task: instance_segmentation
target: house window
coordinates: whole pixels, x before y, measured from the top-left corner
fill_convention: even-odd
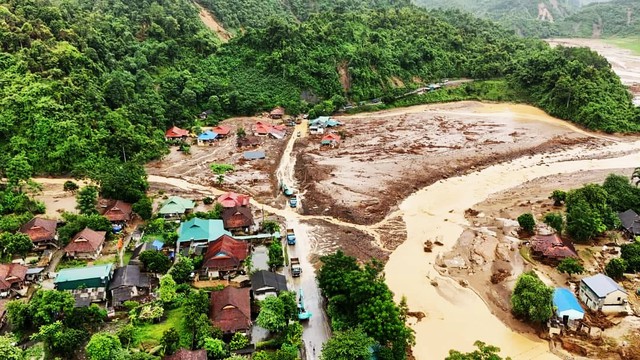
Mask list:
[[[619,297],[618,296],[617,301],[620,301],[621,299],[621,297]]]

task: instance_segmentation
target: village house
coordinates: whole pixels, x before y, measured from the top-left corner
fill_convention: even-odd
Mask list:
[[[34,268],[28,268],[26,274],[26,281],[33,283],[39,283],[45,279],[45,268],[43,267],[36,267]]]
[[[635,239],[636,236],[640,236],[640,217],[634,210],[630,209],[626,211],[618,214],[621,223],[621,227],[623,231],[628,239]]]
[[[183,140],[187,139],[189,135],[189,131],[180,128],[175,126],[172,127],[166,131],[165,136],[166,140],[178,140],[182,139]]]
[[[237,138],[237,147],[257,147],[262,144],[261,143],[261,139],[259,137],[255,136],[248,135],[246,136]]]
[[[202,252],[202,248],[206,248],[208,243],[217,239],[224,235],[232,236],[230,232],[224,230],[224,225],[222,220],[214,219],[208,219],[195,218],[182,223],[178,229],[178,243],[180,246],[181,251],[186,251],[188,255],[189,248],[193,250],[198,254]]]
[[[279,106],[275,108],[270,112],[269,117],[272,119],[282,119],[285,114],[285,110],[283,107],[279,107]]]
[[[210,318],[214,326],[222,330],[223,334],[233,334],[239,332],[248,333],[252,324],[251,319],[250,296],[248,288],[237,288],[229,286],[222,290],[212,292],[211,297],[211,305]]]
[[[563,241],[557,234],[541,235],[537,234],[531,242],[532,255],[544,262],[556,262],[568,257],[579,258],[572,243],[567,241]]]
[[[199,114],[199,119],[202,120],[206,120],[210,114],[211,115],[213,112],[213,110],[209,110],[211,109],[204,111],[203,112]]]
[[[263,151],[247,151],[243,153],[243,158],[246,160],[254,160],[265,159],[266,157],[266,153]]]
[[[115,201],[111,200],[107,200],[103,208],[104,210],[102,215],[107,218],[110,222],[120,224],[124,224],[130,221],[133,213],[132,209],[132,205],[123,201],[119,200]]]
[[[182,216],[191,212],[192,212],[195,207],[195,203],[191,200],[187,199],[177,196],[172,196],[162,203],[160,208],[158,212],[163,218],[168,219],[178,219]]]
[[[250,228],[254,225],[254,221],[252,213],[250,207],[242,206],[235,206],[237,207],[225,208],[223,209],[221,216],[224,224],[224,228],[229,231],[234,232],[241,231],[246,233],[250,232]]]
[[[58,248],[56,244],[58,239],[56,230],[58,221],[54,220],[35,217],[22,226],[19,231],[27,235],[33,243],[36,250],[43,250],[50,247]]]
[[[138,299],[138,298],[149,295],[151,286],[151,281],[147,274],[141,272],[140,267],[135,265],[128,265],[123,267],[117,268],[114,272],[113,276],[108,288],[111,295],[112,306],[116,307],[120,307],[125,301]]]
[[[270,124],[264,123],[259,121],[254,125],[253,130],[253,132],[255,136],[267,136],[271,127]]]
[[[207,354],[206,350],[202,349],[198,350],[189,350],[181,348],[172,355],[168,355],[163,358],[165,360],[207,360]]]
[[[254,299],[260,301],[269,296],[276,296],[282,291],[287,291],[286,276],[265,270],[261,270],[251,274],[251,287]]]
[[[248,242],[237,240],[227,235],[223,235],[214,241],[209,243],[205,254],[203,258],[202,274],[210,279],[214,279],[223,278],[229,275],[234,275],[244,269],[244,260],[249,256],[249,247]]]
[[[105,240],[106,232],[104,231],[95,231],[89,228],[85,228],[74,236],[64,250],[67,257],[82,259],[97,259],[102,251]]]
[[[244,207],[249,206],[250,202],[250,196],[236,193],[232,192],[228,192],[223,194],[218,197],[217,202],[221,204],[225,208],[240,207]]]
[[[68,291],[73,294],[76,301],[76,306],[87,306],[93,302],[101,302],[106,301],[107,293],[107,287],[112,276],[112,264],[101,265],[85,267],[63,269],[59,271],[54,280],[54,286],[57,290],[64,291]]]
[[[207,130],[197,136],[197,141],[198,145],[201,145],[210,144],[214,142],[218,136],[216,133],[210,130]]]
[[[601,310],[604,313],[622,312],[627,310],[628,296],[627,292],[618,284],[614,280],[603,274],[599,274],[589,277],[583,278],[580,283],[579,294],[580,298],[587,307],[595,311]]]
[[[321,140],[321,146],[325,146],[336,147],[340,145],[341,139],[340,135],[339,135],[335,133],[330,133],[325,135],[324,135]]]
[[[227,137],[230,133],[231,132],[231,128],[227,126],[221,125],[214,127],[210,130],[218,136],[216,137],[222,139]]]
[[[553,295],[553,304],[555,309],[555,313],[558,318],[564,325],[573,327],[577,321],[584,318],[584,312],[573,292],[568,289],[562,288],[555,288]]]
[[[308,124],[309,126],[309,134],[323,134],[325,131],[325,129],[342,125],[343,124],[338,121],[327,116],[322,116],[315,119],[309,120]]]
[[[10,264],[0,264],[0,298],[4,298],[10,296],[12,290],[17,291],[22,289],[25,281],[28,268],[20,264],[12,263]]]

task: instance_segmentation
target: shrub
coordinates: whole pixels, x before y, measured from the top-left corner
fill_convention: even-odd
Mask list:
[[[533,233],[535,226],[535,220],[532,214],[530,213],[524,213],[517,218],[517,220],[521,228],[525,231],[529,233]]]

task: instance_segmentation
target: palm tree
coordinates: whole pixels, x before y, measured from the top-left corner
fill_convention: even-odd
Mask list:
[[[631,181],[634,181],[632,180],[636,179],[635,184],[637,187],[640,183],[640,167],[636,167],[633,172],[631,177]]]

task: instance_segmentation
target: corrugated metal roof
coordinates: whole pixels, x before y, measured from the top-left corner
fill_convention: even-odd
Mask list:
[[[263,151],[248,151],[244,153],[244,158],[248,160],[261,159],[265,158],[266,156],[265,152]]]
[[[109,277],[112,268],[112,264],[104,264],[106,265],[101,265],[77,268],[72,268],[60,270],[55,278],[54,283],[58,283],[70,281],[83,280],[87,279],[100,278],[100,279]]]
[[[583,310],[574,294],[570,290],[563,288],[555,288],[553,295],[553,305],[557,308],[557,312],[559,317],[561,313],[569,311],[569,312],[574,311],[578,313],[584,314],[584,310]],[[582,318],[577,313],[575,318]]]
[[[598,297],[605,297],[609,294],[617,290],[619,290],[626,293],[626,291],[618,284],[613,280],[607,276],[603,274],[598,274],[593,276],[582,279],[582,282],[586,284]]]
[[[203,240],[212,241],[223,235],[232,235],[228,231],[224,230],[223,221],[218,219],[206,219],[194,218],[181,224],[178,230],[179,236],[178,242],[184,242],[194,240]]]

